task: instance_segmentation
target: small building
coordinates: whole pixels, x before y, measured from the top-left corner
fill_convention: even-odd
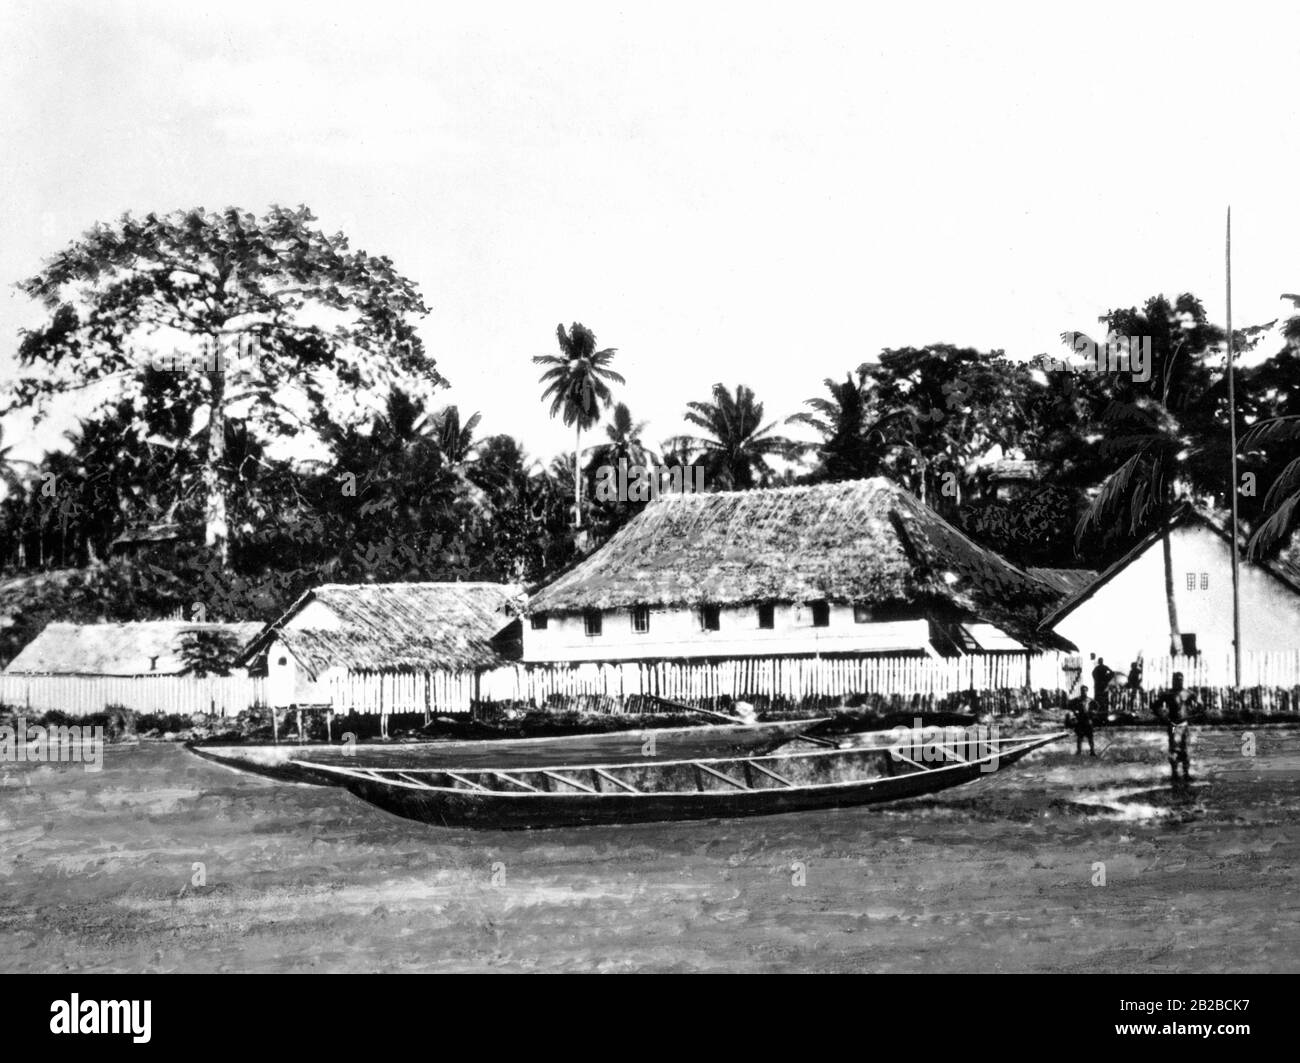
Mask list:
[[[230,663],[264,627],[257,623],[195,623],[180,621],[147,621],[135,622],[81,624],[62,622],[49,623],[4,669],[5,674],[117,677],[174,676],[192,672],[193,655],[186,646],[205,641],[228,646]]]
[[[902,655],[946,656],[1024,652],[1040,646],[1063,647],[1057,635],[1037,629],[1038,619],[1059,600],[1059,593],[995,553],[975,543],[902,488],[883,477],[823,485],[664,497],[652,503],[598,550],[531,597],[522,635],[525,663],[731,659],[742,657]]]
[[[158,522],[126,530],[112,541],[109,548],[110,556],[118,560],[147,561],[156,564],[169,564],[177,559],[182,547],[195,541],[195,533],[174,522]]]
[[[1043,619],[1042,628],[1075,643],[1083,654],[1101,657],[1114,669],[1122,671],[1140,654],[1145,658],[1170,656],[1173,626],[1177,630],[1177,653],[1225,655],[1233,653],[1232,540],[1229,530],[1207,512],[1189,506],[1176,513],[1164,527],[1155,530],[1106,570],[1073,591]],[[1242,653],[1300,649],[1300,571],[1282,561],[1250,565],[1242,558],[1239,568]],[[1171,625],[1164,543],[1166,535],[1176,621]]]
[[[274,707],[320,705],[378,711],[385,713],[437,708],[467,711],[477,676],[518,656],[519,623],[515,616],[523,590],[516,586],[485,582],[431,583],[326,584],[304,593],[281,617],[261,630],[242,656],[255,672],[266,674],[268,699]],[[341,688],[352,692],[342,703],[336,695]]]
[[[982,471],[989,491],[996,499],[1004,501],[1013,500],[1040,489],[1043,482],[1045,467],[1043,463],[1019,458],[1002,458],[986,466]]]

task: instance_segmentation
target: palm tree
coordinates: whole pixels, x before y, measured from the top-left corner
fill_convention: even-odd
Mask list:
[[[1261,559],[1286,542],[1300,518],[1300,455],[1287,461],[1300,439],[1300,397],[1293,385],[1300,368],[1300,313],[1295,313],[1282,326],[1284,349],[1244,375],[1247,379],[1238,381],[1238,396],[1243,390],[1256,396],[1255,409],[1260,418],[1240,439],[1240,453],[1253,452],[1252,457],[1263,459],[1261,472],[1273,473],[1273,481],[1265,497],[1253,531],[1246,545],[1246,556],[1253,561]],[[1300,295],[1285,294],[1281,297],[1292,302],[1294,309],[1300,312]]]
[[[1265,497],[1262,510],[1264,517],[1252,533],[1246,545],[1246,556],[1253,561],[1260,559],[1286,540],[1296,524],[1297,513],[1300,509],[1300,456],[1288,462],[1274,480]],[[1272,418],[1253,426],[1240,441],[1243,448],[1300,440],[1300,416],[1291,415]]]
[[[818,452],[821,464],[815,475],[818,480],[835,481],[865,478],[879,473],[887,454],[898,443],[893,427],[908,414],[906,410],[894,410],[874,418],[869,386],[870,370],[865,363],[841,383],[827,377],[823,382],[831,398],[818,396],[804,401],[813,411],[796,413],[787,419],[786,424],[804,424],[814,429],[823,437],[822,443],[807,447]]]
[[[575,425],[575,448],[573,475],[575,496],[574,527],[581,528],[581,478],[580,461],[582,432],[591,428],[598,422],[601,408],[613,400],[608,382],[625,383],[624,378],[609,367],[616,353],[616,348],[596,349],[596,335],[580,323],[574,323],[567,335],[562,324],[557,326],[557,337],[561,354],[533,356],[534,363],[548,367],[538,380],[547,385],[542,394],[542,400],[551,399],[550,416],[561,415],[564,425]]]
[[[383,450],[395,454],[400,454],[427,446],[440,440],[440,426],[438,417],[427,412],[423,400],[398,387],[393,387],[386,398],[383,411],[375,418],[371,432],[372,437]]]
[[[16,539],[18,568],[26,568],[26,552],[24,536],[27,522],[28,497],[26,487],[18,471],[18,465],[26,466],[30,469],[34,468],[33,463],[12,457],[12,446],[3,446],[4,426],[0,423],[0,481],[5,487],[5,497],[13,499],[10,512],[23,515],[16,518],[14,533]]]
[[[658,463],[657,456],[643,443],[642,434],[648,422],[634,422],[627,404],[620,402],[615,405],[611,422],[606,427],[607,441],[591,448],[591,459],[588,466],[589,472],[603,466],[618,468],[620,462],[626,462],[629,468],[653,466]]]
[[[23,488],[22,480],[16,468],[21,465],[30,468],[34,467],[31,462],[11,457],[13,447],[0,445],[0,482],[4,484],[9,491],[16,492],[21,492]],[[4,426],[0,423],[0,444],[4,442]]]
[[[476,411],[462,426],[457,405],[449,405],[438,414],[436,419],[439,448],[447,464],[453,468],[458,468],[467,462],[475,446],[474,432],[481,420],[482,414]]]
[[[1149,299],[1142,310],[1114,311],[1104,319],[1116,336],[1151,337],[1151,379],[1140,382],[1125,374],[1115,375],[1112,396],[1100,418],[1100,453],[1120,462],[1089,501],[1076,527],[1076,546],[1091,534],[1123,530],[1133,538],[1160,527],[1171,655],[1181,652],[1169,532],[1169,518],[1194,495],[1222,491],[1228,460],[1224,381],[1213,378],[1204,356],[1224,339],[1223,331],[1209,323],[1200,301],[1183,294],[1173,306],[1161,296]],[[1082,333],[1063,333],[1062,341],[1076,349]]]
[[[769,479],[774,474],[767,458],[774,456],[790,458],[799,453],[799,445],[784,437],[772,434],[776,423],[762,425],[764,406],[755,400],[754,391],[743,385],[737,385],[734,397],[722,384],[714,384],[712,402],[690,402],[684,419],[709,433],[701,437],[681,437],[696,450],[698,458],[704,461],[706,476],[725,489],[749,489]]]

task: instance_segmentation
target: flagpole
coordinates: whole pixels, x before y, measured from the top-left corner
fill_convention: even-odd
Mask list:
[[[1235,392],[1231,297],[1231,209],[1229,205],[1227,212],[1225,247],[1227,326],[1227,374],[1231,459],[1231,522],[1233,638],[1235,687],[1239,690],[1241,686],[1241,643],[1239,597],[1238,501],[1237,446]]]

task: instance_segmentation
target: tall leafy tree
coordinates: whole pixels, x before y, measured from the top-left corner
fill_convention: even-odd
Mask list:
[[[764,405],[756,400],[754,392],[744,385],[737,385],[734,395],[721,384],[714,384],[711,402],[689,402],[685,420],[703,431],[704,435],[682,437],[694,449],[696,460],[704,462],[706,478],[720,489],[748,489],[765,484],[775,475],[769,459],[776,457],[789,458],[798,453],[799,445],[775,432],[775,422],[763,425]]]
[[[561,416],[564,425],[575,427],[575,449],[573,469],[574,497],[574,527],[581,527],[582,513],[581,435],[599,421],[602,408],[613,400],[609,382],[625,383],[624,377],[609,367],[616,353],[616,347],[597,350],[595,333],[580,323],[574,323],[567,333],[562,324],[556,326],[560,355],[535,355],[532,362],[547,367],[538,381],[546,385],[542,394],[543,401],[550,400],[550,417]]]
[[[1004,452],[1021,446],[1030,423],[1027,412],[1034,383],[1028,365],[1011,365],[996,352],[985,352],[938,343],[924,348],[886,349],[870,372],[874,401],[882,416],[890,416],[892,444],[885,464],[893,479],[906,485],[927,503],[952,514],[961,501],[963,480],[973,475],[978,463],[998,446]]]
[[[127,390],[138,390],[146,365],[179,349],[192,373],[197,436],[186,444],[197,452],[202,467],[204,539],[224,565],[228,553],[230,485],[222,478],[226,420],[236,410],[259,438],[285,437],[347,415],[347,395],[379,390],[406,379],[430,388],[442,382],[414,329],[413,320],[428,312],[417,289],[388,259],[350,248],[346,235],[320,232],[309,209],[274,206],[262,218],[233,207],[218,213],[196,209],[164,215],[124,216],[116,223],[98,225],[51,258],[42,271],[19,286],[47,307],[48,322],[23,334],[18,360],[30,372],[8,388],[8,404],[35,407],[40,417],[51,399],[102,381],[114,381]]]

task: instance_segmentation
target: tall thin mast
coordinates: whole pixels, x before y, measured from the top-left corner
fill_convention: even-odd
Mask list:
[[[1234,350],[1232,324],[1231,281],[1231,210],[1228,206],[1225,248],[1227,324],[1227,373],[1231,460],[1230,486],[1231,504],[1232,595],[1234,669],[1234,682],[1237,689],[1241,688],[1241,642],[1239,598],[1238,501],[1237,446],[1235,395]]]

